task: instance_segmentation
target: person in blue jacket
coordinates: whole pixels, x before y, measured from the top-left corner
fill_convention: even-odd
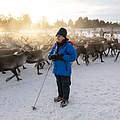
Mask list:
[[[62,101],[61,102],[60,106],[63,107],[67,105],[68,103],[69,96],[70,92],[71,78],[71,63],[76,60],[77,56],[76,50],[75,49],[71,43],[70,43],[66,37],[67,35],[67,30],[64,28],[60,28],[56,35],[57,39],[57,41],[50,52],[49,51],[48,58],[50,60],[52,60],[53,64],[53,72],[55,75],[57,83],[58,91],[58,97],[56,97],[54,98],[54,102],[58,102]]]

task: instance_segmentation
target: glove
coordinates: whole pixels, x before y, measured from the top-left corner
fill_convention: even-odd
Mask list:
[[[50,60],[63,60],[63,54],[51,54],[53,55],[49,55],[48,58]]]

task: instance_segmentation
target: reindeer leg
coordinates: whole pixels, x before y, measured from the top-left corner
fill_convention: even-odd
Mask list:
[[[87,55],[83,54],[82,59],[84,62],[85,60],[85,56]]]
[[[49,66],[50,64],[48,60],[47,59],[46,61]]]
[[[42,66],[42,70],[45,64],[44,60],[43,62]],[[48,65],[50,65],[49,63]]]
[[[78,59],[76,59],[77,66],[78,65],[80,65],[80,62],[79,64]]]
[[[44,69],[43,68],[45,64],[44,60],[43,62],[41,62],[39,63],[40,69]]]
[[[37,64],[37,74],[40,75],[44,73],[40,73],[39,70],[39,64]]]
[[[18,73],[17,73],[16,69],[13,69],[12,71],[15,75],[17,79],[17,81],[22,80],[22,79],[18,77]]]
[[[87,67],[89,63],[89,56],[87,55],[85,55],[85,60]]]
[[[91,57],[95,57],[95,54],[94,53],[90,54],[93,56]]]
[[[105,57],[107,57],[107,55],[105,51],[104,52]]]
[[[111,47],[111,56],[114,57],[113,53],[113,49]]]
[[[115,53],[117,53],[117,51],[119,50],[115,49]]]
[[[106,55],[107,57],[110,51],[110,48],[108,48],[108,51]]]
[[[88,67],[89,61],[89,60],[87,59],[86,64]]]
[[[15,75],[12,76],[7,78],[6,81],[7,82],[11,80],[11,79],[15,77]]]
[[[116,58],[115,58],[114,62],[116,62],[118,57],[120,53],[120,50],[117,54]]]
[[[84,60],[84,56],[85,57],[83,53],[82,60]]]
[[[17,80],[18,81],[23,79],[19,78],[16,70],[17,69],[12,69],[11,72],[16,76]]]
[[[101,62],[104,62],[102,58],[103,53],[101,51],[100,56]]]
[[[17,68],[19,74],[21,72],[19,68]]]
[[[99,57],[98,54],[99,53],[97,53],[95,58],[92,60],[93,62]]]
[[[24,66],[23,64],[23,69],[28,69]]]
[[[113,49],[114,55],[116,55],[116,53],[115,49]]]

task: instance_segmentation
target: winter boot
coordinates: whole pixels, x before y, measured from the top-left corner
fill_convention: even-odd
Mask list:
[[[59,96],[54,98],[54,102],[58,102],[62,101],[62,97]]]
[[[60,107],[64,107],[67,106],[69,102],[68,101],[68,100],[63,99],[61,102]]]

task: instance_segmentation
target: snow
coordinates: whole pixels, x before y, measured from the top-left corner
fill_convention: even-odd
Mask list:
[[[41,75],[37,75],[35,65],[27,64],[26,63],[27,69],[23,70],[21,67],[21,78],[24,80],[17,82],[15,78],[10,81],[6,83],[5,79],[13,73],[7,71],[6,75],[1,73],[0,84],[0,120],[120,120],[120,73],[119,75],[120,67],[120,59],[114,64],[114,57],[104,57],[104,63],[101,63],[99,58],[95,62],[91,62],[87,67],[80,58],[79,60],[81,64],[78,66],[75,61],[72,65],[72,81],[70,99],[68,106],[64,108],[60,108],[60,103],[54,103],[53,98],[57,96],[57,88],[55,78],[50,69],[46,80],[40,96],[36,106],[38,110],[33,111],[31,106],[34,104],[36,98],[45,76],[47,71],[48,66],[46,65],[44,69],[40,71],[44,73]]]

